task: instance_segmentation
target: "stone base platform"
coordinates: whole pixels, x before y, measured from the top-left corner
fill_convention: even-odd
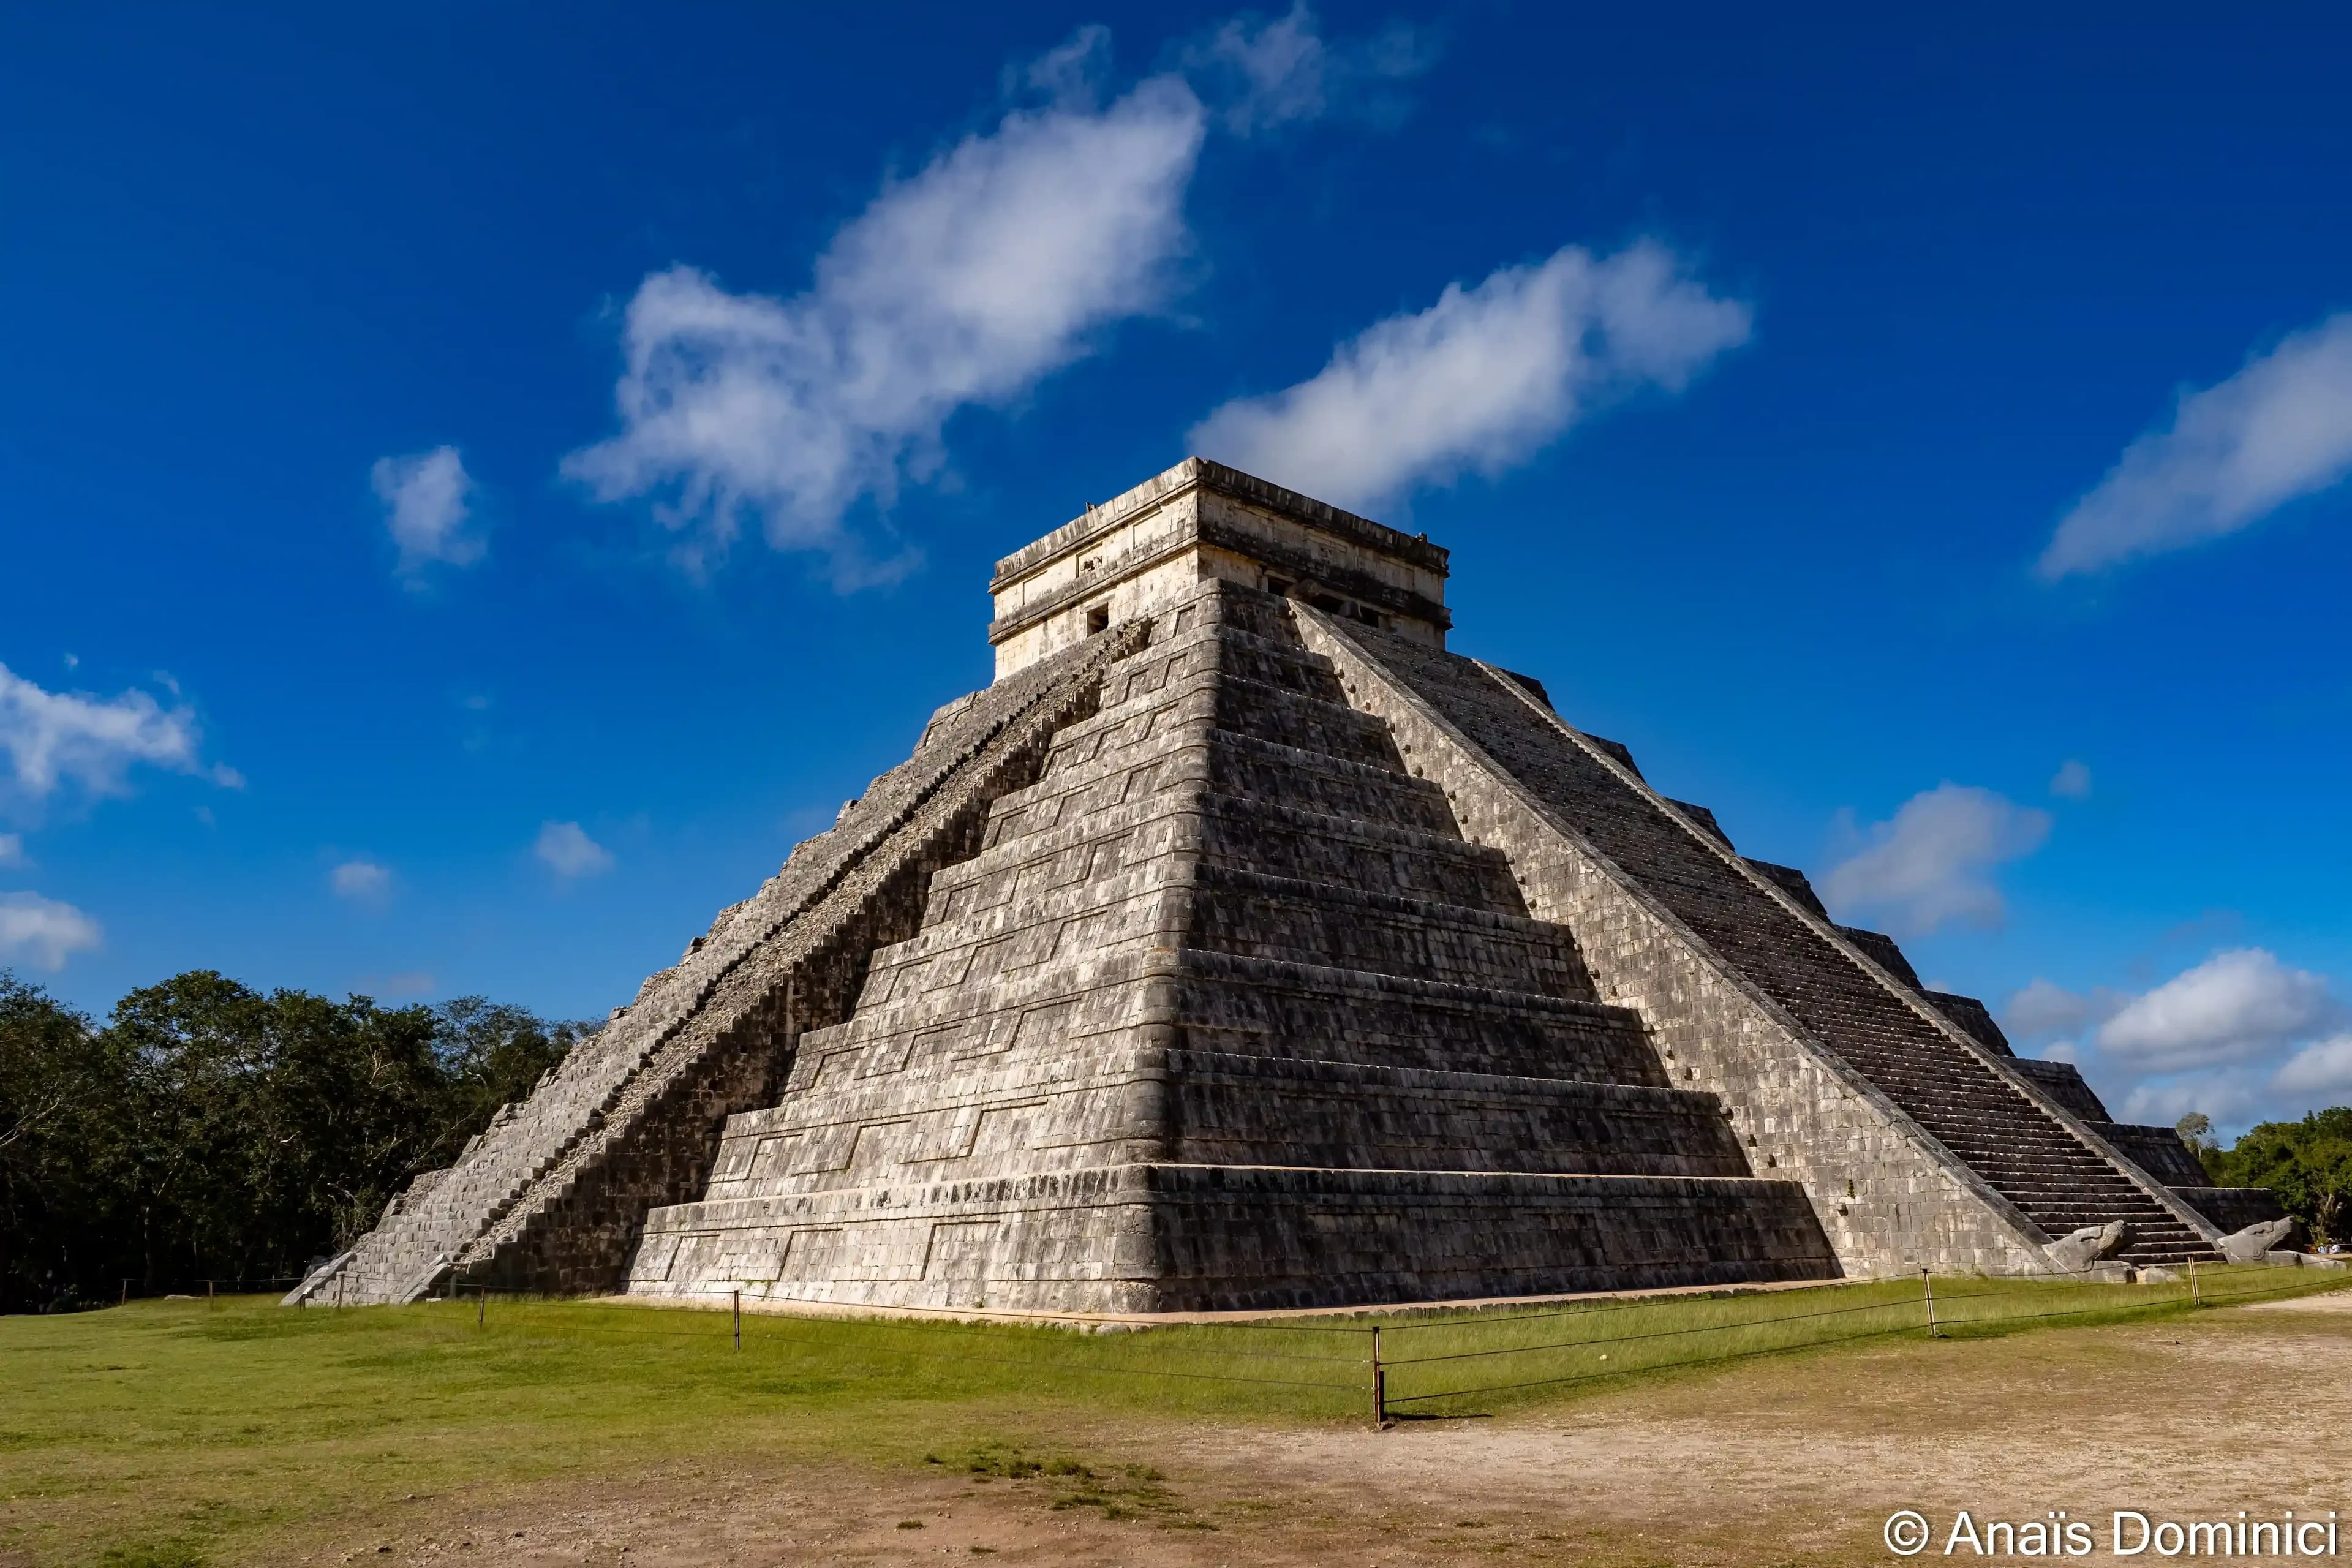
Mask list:
[[[847,1306],[1077,1312],[1260,1311],[1385,1301],[1397,1303],[1836,1278],[1839,1271],[1810,1205],[1797,1184],[1745,1178],[1519,1174],[1134,1163],[974,1183],[873,1188],[682,1205],[656,1213],[639,1247],[630,1295],[709,1297],[738,1289],[753,1303],[763,1296]]]

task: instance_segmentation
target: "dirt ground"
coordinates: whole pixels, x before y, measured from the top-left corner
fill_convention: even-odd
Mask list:
[[[2053,1331],[1993,1340],[1903,1342],[1690,1373],[1499,1419],[1409,1422],[1387,1429],[1280,1430],[1112,1419],[1034,1430],[1013,1418],[998,1437],[931,1446],[909,1432],[902,1464],[747,1455],[727,1466],[671,1466],[517,1495],[415,1499],[397,1515],[291,1547],[300,1561],[709,1568],[718,1564],[927,1563],[956,1560],[1155,1567],[1324,1563],[1832,1564],[1889,1561],[1880,1532],[1890,1511],[1916,1507],[1942,1537],[1955,1513],[2025,1522],[2056,1511],[2097,1522],[2102,1558],[2111,1512],[2134,1508],[2157,1520],[2352,1512],[2352,1439],[2344,1418],[2352,1381],[2352,1292],[2155,1325]]]

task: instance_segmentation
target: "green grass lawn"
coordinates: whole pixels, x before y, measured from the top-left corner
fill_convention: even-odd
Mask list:
[[[250,1556],[286,1526],[375,1509],[403,1497],[614,1471],[654,1459],[763,1449],[883,1464],[919,1464],[927,1452],[985,1448],[1009,1431],[1049,1427],[1056,1410],[1295,1426],[1369,1420],[1370,1325],[1379,1321],[1391,1401],[1403,1416],[1505,1413],[1643,1377],[1686,1376],[1727,1358],[1769,1353],[1834,1354],[1837,1342],[1927,1331],[1920,1284],[1896,1280],[1781,1291],[1234,1327],[1190,1326],[1106,1334],[1003,1324],[746,1316],[739,1352],[726,1313],[492,1299],[481,1327],[471,1301],[394,1309],[289,1311],[267,1300],[154,1301],[67,1317],[0,1319],[0,1563],[14,1551],[39,1564],[189,1563]],[[2190,1311],[2186,1286],[2098,1286],[1938,1279],[1937,1317],[1955,1338]],[[2257,1268],[2204,1271],[2209,1303],[2352,1285],[2340,1272]]]

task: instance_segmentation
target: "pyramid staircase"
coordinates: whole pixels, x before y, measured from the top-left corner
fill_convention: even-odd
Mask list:
[[[1147,1310],[1254,1309],[1832,1275],[1836,1264],[1795,1185],[1754,1178],[1714,1096],[1671,1087],[1636,1015],[1600,1004],[1568,931],[1528,917],[1505,856],[1465,840],[1440,791],[1407,772],[1383,724],[1348,707],[1328,664],[1303,650],[1284,600],[1213,580],[1156,619],[1150,646],[1111,667],[1100,711],[1058,733],[1039,782],[996,801],[981,853],[934,876],[922,932],[875,954],[855,1016],[803,1038],[781,1104],[732,1118],[704,1200],[651,1215],[629,1287],[635,1295],[747,1294],[863,1304]]]
[[[1578,733],[1558,719],[1533,682],[1403,638],[1327,622],[1329,634],[1344,637],[1407,686],[1706,945],[2051,1237],[2120,1218],[2131,1228],[2127,1261],[2158,1265],[2215,1256],[2200,1218],[2045,1094],[1867,956],[1855,938],[1885,939],[1832,926],[1823,912],[1791,895],[1784,868],[1760,868],[1738,858],[1710,816],[1695,816],[1648,790],[1623,748]]]
[[[753,898],[725,910],[673,968],[655,973],[600,1032],[579,1044],[523,1103],[506,1106],[450,1168],[417,1176],[358,1246],[312,1272],[286,1301],[406,1302],[477,1283],[569,1292],[619,1289],[647,1209],[700,1193],[727,1114],[775,1100],[799,1031],[847,1016],[872,947],[916,930],[930,872],[971,852],[992,800],[1034,777],[1055,730],[1093,709],[1104,664],[1140,632],[1129,629],[1090,647],[1076,647],[940,710],[908,762],[877,778],[827,832],[801,844]]]

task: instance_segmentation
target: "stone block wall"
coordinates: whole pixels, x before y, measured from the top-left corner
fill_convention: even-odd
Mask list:
[[[1846,1272],[1874,1276],[1911,1270],[2020,1272],[2042,1268],[2043,1232],[1957,1159],[1920,1133],[1885,1096],[1808,1035],[1758,987],[1712,953],[1679,920],[1570,828],[1407,681],[1364,649],[1370,636],[1302,610],[1302,635],[1336,666],[1351,703],[1385,720],[1415,773],[1443,787],[1471,839],[1506,850],[1530,909],[1571,929],[1604,997],[1642,1016],[1671,1080],[1717,1093],[1757,1173],[1800,1183]]]
[[[898,1304],[1157,1310],[1260,1306],[1820,1275],[1834,1265],[1796,1188],[1756,1180],[1714,1097],[1668,1083],[1633,1015],[1602,1004],[1567,931],[1529,915],[1502,852],[1465,842],[1441,792],[1404,770],[1387,724],[1341,701],[1330,668],[1301,647],[1288,605],[1274,595],[1214,581],[1158,618],[1150,644],[1108,671],[1098,712],[1058,731],[1038,782],[996,800],[980,854],[935,876],[922,931],[877,952],[853,1018],[804,1037],[781,1104],[730,1120],[707,1195],[651,1216],[631,1291]]]
[[[711,1119],[770,1099],[794,1032],[812,1017],[844,1016],[857,990],[871,942],[919,921],[929,869],[973,846],[990,798],[1033,777],[1054,729],[1093,706],[1103,666],[1123,647],[1116,637],[1071,650],[940,710],[908,762],[877,779],[829,832],[803,843],[753,898],[723,911],[710,931],[543,1080],[527,1103],[506,1110],[452,1169],[413,1183],[359,1246],[306,1279],[287,1300],[408,1300],[446,1287],[457,1274],[558,1289],[613,1288],[621,1277],[612,1267],[647,1201],[670,1201],[698,1189],[696,1161],[708,1158]]]

